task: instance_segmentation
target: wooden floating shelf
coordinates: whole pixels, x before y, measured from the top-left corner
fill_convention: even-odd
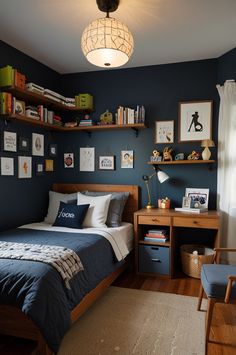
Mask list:
[[[138,131],[139,129],[143,129],[146,128],[145,124],[141,123],[139,124],[115,125],[102,125],[86,126],[66,127],[53,124],[46,123],[39,120],[33,119],[23,115],[15,114],[1,114],[2,119],[19,121],[19,122],[27,124],[41,127],[49,130],[58,131],[76,132],[81,131],[87,132],[107,130],[131,129]]]
[[[172,165],[189,164],[208,164],[213,163],[216,161],[214,160],[178,160],[174,161],[166,161],[152,162],[148,162],[148,164],[153,165]]]
[[[65,111],[87,112],[91,112],[94,110],[90,109],[82,109],[80,108],[67,106],[59,102],[55,101],[40,94],[27,90],[23,89],[13,86],[10,86],[6,87],[1,87],[1,91],[5,91],[11,93],[19,99],[31,104],[40,105],[40,104],[44,105],[48,108],[56,110]]]
[[[143,123],[139,123],[141,124],[132,124],[120,125],[116,124],[108,125],[100,125],[86,126],[68,127],[64,127],[62,128],[66,131],[84,131],[89,132],[96,131],[111,130],[128,129],[132,129],[137,130],[146,128],[145,124]]]

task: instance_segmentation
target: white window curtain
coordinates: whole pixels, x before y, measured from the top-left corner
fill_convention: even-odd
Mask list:
[[[227,80],[223,86],[217,85],[220,98],[219,120],[218,137],[218,163],[217,182],[218,208],[222,212],[221,228],[221,246],[227,247],[236,248],[236,83],[232,80]],[[231,263],[236,263],[236,253],[230,253],[227,261]]]

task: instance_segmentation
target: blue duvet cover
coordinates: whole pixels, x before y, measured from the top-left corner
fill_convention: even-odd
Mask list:
[[[110,244],[104,237],[94,234],[70,233],[24,229],[15,229],[0,234],[0,241],[55,245],[66,247],[72,249],[78,254],[85,269],[76,274],[70,282],[71,290],[67,289],[59,273],[50,265],[39,262],[20,260],[4,259],[0,259],[0,303],[17,306],[26,314],[30,317],[39,328],[52,351],[57,352],[61,341],[64,335],[71,325],[70,314],[71,310],[77,305],[86,294],[90,291],[104,278],[117,268],[122,263],[118,263]]]

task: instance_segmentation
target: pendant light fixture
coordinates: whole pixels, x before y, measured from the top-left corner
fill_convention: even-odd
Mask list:
[[[119,0],[96,0],[99,10],[106,13],[106,17],[97,19],[93,21],[84,29],[81,40],[81,47],[85,56],[89,62],[97,66],[106,68],[119,67],[127,63],[132,54],[134,44],[133,37],[126,25],[113,18],[109,17],[109,13],[117,10],[119,4]]]

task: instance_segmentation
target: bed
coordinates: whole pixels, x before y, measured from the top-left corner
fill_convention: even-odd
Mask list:
[[[32,340],[37,342],[37,347],[36,354],[45,355],[51,355],[56,353],[48,343],[43,335],[42,329],[33,322],[31,317],[27,315],[19,308],[11,302],[10,305],[0,299],[0,334],[9,335]],[[102,270],[98,277],[91,283],[86,283],[87,290],[83,291],[82,296],[78,303],[74,305],[70,312],[69,316],[72,323],[80,317],[118,276],[125,270],[128,265],[129,255],[119,261],[114,262],[114,266],[109,267],[113,260],[108,261],[110,264],[105,265],[106,273],[109,269],[109,273],[103,275],[104,270]],[[133,214],[138,208],[138,195],[139,197],[138,187],[134,185],[115,185],[93,184],[54,184],[52,189],[53,191],[67,194],[80,191],[91,191],[116,193],[123,192],[130,193],[124,209],[121,228],[130,229],[130,223],[133,223]],[[42,233],[40,224],[32,224],[34,225],[23,226],[13,233],[10,233],[10,240],[15,241],[15,233],[19,234],[24,233],[27,229],[27,234],[23,234],[27,241],[28,236],[31,232],[36,241],[38,237],[46,233],[47,228],[46,224]],[[104,241],[101,235],[105,236],[112,228],[108,228],[108,231],[100,231],[96,237],[93,236],[93,231],[85,237],[87,241],[96,239],[96,248],[91,249],[91,253],[96,249],[96,256],[93,256],[93,260],[99,260],[98,251],[101,250],[100,254],[102,253]],[[53,232],[52,244],[56,246],[55,241],[57,237],[57,233],[61,233],[68,241],[68,235],[56,230]],[[83,238],[75,233],[76,238]],[[130,245],[129,250],[133,249],[129,240]],[[119,228],[113,228],[117,230],[119,234]],[[47,312],[50,313],[50,307]],[[76,298],[72,300],[75,302]]]

